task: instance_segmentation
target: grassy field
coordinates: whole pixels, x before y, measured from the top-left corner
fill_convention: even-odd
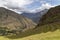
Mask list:
[[[19,34],[16,38],[16,36],[0,36],[0,40],[60,40],[60,22],[58,22],[54,23],[45,25],[42,26],[37,28],[38,29],[33,29],[33,32],[31,29],[31,31],[20,34],[20,37]]]
[[[60,40],[60,30],[55,30],[57,31],[51,32],[44,33],[33,35],[22,38],[14,39],[10,39],[3,36],[0,36],[0,40]]]

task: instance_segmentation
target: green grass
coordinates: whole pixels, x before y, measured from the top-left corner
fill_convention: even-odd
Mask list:
[[[53,23],[41,26],[36,29],[31,30],[29,31],[16,36],[10,36],[12,35],[8,36],[0,36],[0,40],[60,40],[60,22],[57,22]]]
[[[1,36],[0,35],[0,40],[60,40],[60,30],[55,30],[57,31],[51,32],[44,33],[33,35],[22,38],[15,39],[11,39]]]

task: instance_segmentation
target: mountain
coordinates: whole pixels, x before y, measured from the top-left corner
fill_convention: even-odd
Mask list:
[[[25,16],[23,16],[12,11],[2,7],[0,7],[0,33],[4,33],[4,31],[6,32],[7,30],[8,32],[12,33],[17,31],[18,32],[19,31],[19,32],[23,32],[29,29],[33,29],[35,27],[36,24],[30,19],[25,17]],[[1,32],[2,30],[3,32]],[[3,30],[5,30],[3,31]]]
[[[44,15],[42,17],[38,25],[39,26],[49,24],[58,22],[60,25],[60,6],[55,6],[57,7],[54,7],[48,10],[48,12]]]
[[[30,19],[32,19],[32,21],[35,21],[33,22],[38,23],[40,19],[41,16],[42,18],[42,14],[43,15],[49,10],[47,9],[34,13],[30,13],[24,12],[20,15],[22,15]]]

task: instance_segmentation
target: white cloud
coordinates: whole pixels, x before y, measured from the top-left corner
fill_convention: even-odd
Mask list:
[[[43,1],[41,6],[37,8],[32,10],[31,12],[39,12],[45,9],[50,9],[51,7],[55,7],[53,6],[52,5],[48,3],[43,3]]]
[[[4,6],[15,9],[19,9],[21,7],[25,7],[25,5],[28,5],[32,3],[34,1],[32,0],[0,0],[0,8],[2,6],[6,7]]]
[[[55,7],[48,3],[44,3],[46,4],[42,4],[40,8],[41,9],[48,9],[52,7]]]
[[[16,8],[22,7],[26,5],[30,4],[34,1],[30,0],[6,0],[7,4],[4,4],[9,7]]]
[[[30,11],[25,7],[26,5],[32,4],[33,2],[37,1],[40,2],[42,4],[41,6],[32,10],[30,12],[36,12],[36,11],[40,11],[40,10],[49,9],[49,8],[53,7],[52,5],[46,2],[45,0],[0,0],[0,8],[2,6],[2,7],[5,7],[9,9],[13,9],[15,12],[20,12],[21,13],[22,11]],[[21,11],[21,12],[20,11]]]
[[[20,10],[21,11],[25,10],[26,7],[25,6],[30,4],[34,2],[33,0],[0,0],[0,7],[5,7],[9,9],[12,9],[16,11]]]
[[[41,0],[40,3],[42,4],[40,8],[41,9],[48,9],[52,7],[53,7],[52,4],[49,3],[44,0]],[[52,0],[48,0],[50,1]]]

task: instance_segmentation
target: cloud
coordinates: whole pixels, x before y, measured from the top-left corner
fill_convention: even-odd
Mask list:
[[[52,7],[55,7],[48,3],[44,3],[46,4],[42,4],[40,8],[41,9],[48,9]]]
[[[28,5],[32,3],[34,1],[32,0],[0,0],[0,8],[2,6],[14,9],[19,9],[21,7],[25,7],[25,5]]]
[[[49,3],[44,0],[36,0],[39,1],[41,5],[37,8],[34,9],[30,12],[39,12],[45,9],[50,9],[51,7],[55,7],[57,5],[53,5]],[[48,0],[50,1],[52,0]]]
[[[31,12],[39,12],[45,9],[50,9],[51,7],[55,7],[48,3],[42,3],[42,5],[37,8],[32,10]]]
[[[24,6],[32,3],[34,1],[30,0],[17,0],[19,1],[15,0],[6,0],[7,4],[4,5],[7,6],[7,7],[15,9],[16,7],[16,9],[21,7],[25,7]]]
[[[9,9],[12,10],[17,11],[15,12],[19,11],[23,11],[27,9],[26,8],[25,6],[30,4],[34,2],[33,0],[0,0],[0,7],[4,7]]]
[[[46,9],[50,9],[48,8],[54,7],[49,3],[45,1],[47,0],[0,0],[0,7],[4,7],[14,11],[20,13],[22,13],[24,11],[29,11],[27,12],[31,11],[29,12],[35,12],[40,11]],[[32,7],[34,7],[30,5],[33,4],[32,5],[34,4],[35,6],[34,2],[39,2],[40,4],[41,5],[37,8],[32,9],[34,10],[30,10],[25,6],[29,5]],[[36,7],[38,5],[37,3]],[[52,0],[48,0],[50,1]]]

